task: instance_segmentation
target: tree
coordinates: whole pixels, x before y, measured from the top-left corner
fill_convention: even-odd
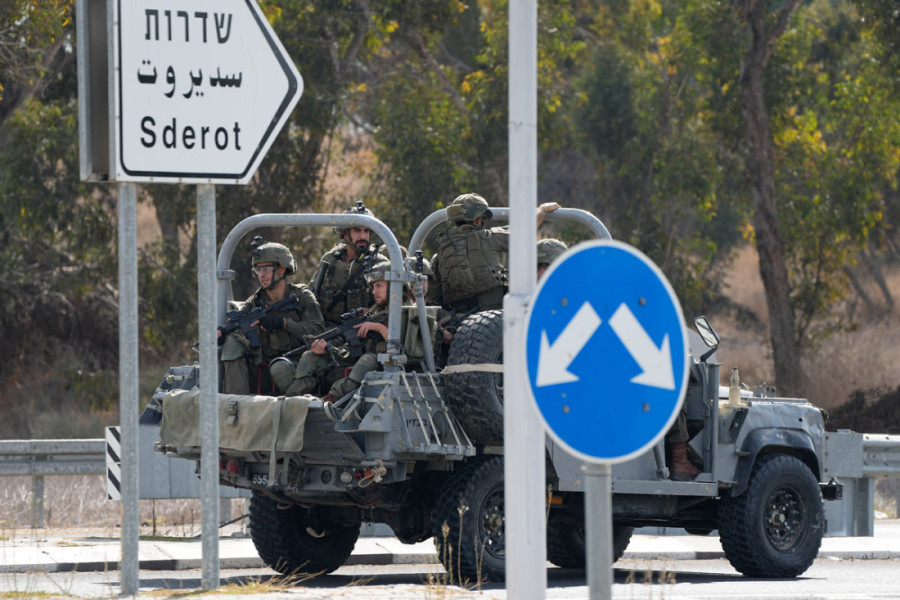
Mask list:
[[[777,384],[788,394],[799,393],[803,388],[803,378],[800,360],[800,347],[795,336],[795,317],[790,298],[790,285],[787,267],[787,258],[779,226],[775,194],[775,172],[772,137],[766,100],[765,71],[775,50],[778,39],[785,31],[802,0],[786,0],[775,12],[771,12],[769,3],[752,0],[735,0],[735,6],[749,39],[741,67],[739,82],[741,107],[746,126],[747,173],[753,201],[753,222],[756,246],[760,259],[760,272],[764,286],[770,321],[770,335],[772,343]]]

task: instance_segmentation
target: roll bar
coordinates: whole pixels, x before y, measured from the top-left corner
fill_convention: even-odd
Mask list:
[[[560,208],[553,212],[546,214],[545,221],[573,221],[584,225],[594,233],[598,239],[613,239],[605,225],[595,216],[589,212],[581,209],[567,208]],[[414,256],[416,251],[420,250],[425,239],[436,227],[448,220],[445,208],[434,212],[424,219],[413,234],[409,244],[409,256]],[[509,207],[490,207],[494,220],[509,221]]]
[[[216,309],[217,321],[221,326],[225,321],[227,300],[233,299],[231,284],[236,272],[229,267],[235,249],[240,241],[248,232],[261,227],[287,227],[292,226],[305,227],[328,226],[344,228],[351,228],[360,226],[370,228],[384,243],[384,247],[391,264],[391,273],[386,277],[390,282],[389,319],[388,324],[387,354],[385,364],[386,369],[398,363],[401,352],[401,344],[400,339],[403,283],[417,277],[405,270],[400,247],[394,235],[384,223],[374,217],[363,214],[317,214],[259,214],[246,218],[236,225],[226,237],[219,252],[217,262]]]

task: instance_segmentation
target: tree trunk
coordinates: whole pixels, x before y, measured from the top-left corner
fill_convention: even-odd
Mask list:
[[[889,313],[893,309],[894,301],[889,287],[887,284],[880,267],[873,256],[870,250],[864,248],[861,252],[863,262],[876,282],[885,299]]]
[[[770,334],[773,351],[776,383],[783,395],[798,395],[803,393],[804,384],[800,358],[800,347],[795,332],[795,317],[790,299],[790,285],[784,244],[780,234],[776,208],[773,146],[764,91],[764,72],[777,40],[800,0],[793,0],[783,7],[776,24],[771,31],[766,29],[768,3],[751,0],[741,0],[738,4],[742,20],[751,33],[750,45],[744,57],[739,81],[742,113],[747,129],[746,149],[748,174],[754,208],[752,222],[754,228],[760,268],[770,320]]]

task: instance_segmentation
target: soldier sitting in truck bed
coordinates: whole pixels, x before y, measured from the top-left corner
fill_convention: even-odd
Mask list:
[[[342,354],[323,339],[312,340],[309,350],[303,352],[293,373],[283,359],[272,365],[272,377],[287,396],[314,394],[320,389],[336,359],[345,367],[346,375],[331,384],[329,392],[322,397],[325,402],[333,402],[359,387],[365,375],[378,367],[377,354],[386,351],[389,291],[385,273],[390,270],[390,261],[381,261],[366,271],[365,277],[375,304],[368,313],[368,319],[354,326],[356,335],[364,341],[364,354],[351,363],[338,357]]]
[[[296,264],[290,250],[280,243],[262,243],[262,238],[255,238],[251,261],[253,274],[259,281],[260,287],[251,297],[241,304],[241,308],[250,309],[270,306],[294,296],[297,300],[282,310],[275,310],[264,315],[253,325],[257,330],[258,343],[253,345],[241,329],[235,329],[226,335],[221,350],[220,359],[224,368],[222,392],[234,394],[268,393],[272,391],[271,384],[266,376],[266,367],[270,360],[299,345],[306,335],[314,335],[324,332],[324,322],[318,305],[312,293],[306,285],[289,283],[285,279],[296,272]],[[256,332],[250,331],[251,336]]]

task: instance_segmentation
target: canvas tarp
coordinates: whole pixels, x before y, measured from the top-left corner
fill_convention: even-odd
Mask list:
[[[303,446],[304,428],[311,396],[281,397],[218,394],[219,438],[219,448],[241,451],[270,451],[274,448],[276,452],[299,452]],[[160,443],[172,446],[201,446],[201,436],[199,423],[200,405],[200,390],[196,387],[190,390],[172,390],[165,395],[162,401],[162,419],[160,427]]]

